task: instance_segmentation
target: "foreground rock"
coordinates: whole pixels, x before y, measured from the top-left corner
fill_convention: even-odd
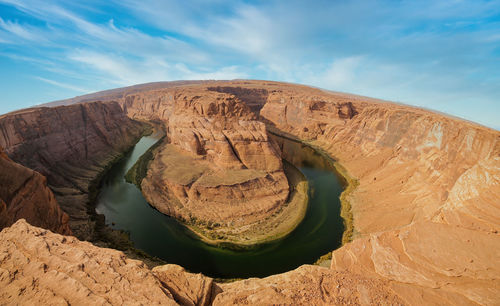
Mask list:
[[[216,296],[214,304],[226,305],[239,304],[256,305],[260,304],[275,305],[372,305],[380,304],[395,305],[406,304],[404,300],[391,290],[389,283],[359,275],[346,272],[339,272],[315,266],[304,265],[293,271],[261,279],[250,279],[227,284],[220,284],[221,293]]]
[[[91,219],[92,211],[89,207],[89,197],[94,179],[114,160],[119,157],[135,143],[144,129],[143,124],[129,119],[123,112],[117,103],[104,103],[96,102],[77,105],[65,106],[53,108],[38,108],[28,109],[0,116],[0,145],[11,159],[46,176],[49,187],[54,191],[57,201],[61,207],[70,217],[70,226],[76,236],[85,239],[91,239],[95,230]]]
[[[0,234],[0,301],[4,304],[74,305],[107,305],[140,304],[151,305],[155,304],[176,305],[171,293],[165,289],[145,264],[139,261],[127,259],[123,253],[115,250],[98,248],[87,242],[82,242],[73,237],[57,235],[43,229],[30,226],[23,220],[19,220],[14,226],[3,230]]]
[[[46,178],[37,172],[16,163],[9,159],[0,146],[0,230],[11,225],[21,218],[25,219],[33,225],[45,228],[57,233],[68,235],[72,233],[68,225],[69,217],[60,208],[51,190],[48,188]]]
[[[148,202],[162,212],[185,222],[209,242],[213,240],[249,244],[264,241],[270,237],[279,238],[292,230],[300,221],[295,215],[305,210],[300,207],[295,211],[287,211],[293,220],[286,229],[277,225],[268,226],[268,219],[282,211],[289,194],[289,185],[284,172],[279,147],[268,135],[264,124],[256,120],[256,116],[244,103],[230,95],[208,91],[201,93],[197,90],[186,90],[174,92],[172,110],[168,120],[167,134],[169,143],[160,148],[155,158],[150,164],[150,169],[141,184],[142,190]]]
[[[210,278],[197,274],[188,273],[178,266],[172,265],[159,266],[150,271],[143,262],[127,259],[122,252],[96,247],[89,243],[79,241],[75,238],[54,234],[46,230],[29,225],[23,220],[19,220],[16,224],[0,232],[0,300],[6,304],[24,304],[119,305],[127,304],[168,305],[182,304],[187,305],[270,304],[304,304],[315,305],[338,304],[372,304],[376,303],[401,304],[405,302],[393,292],[387,282],[377,280],[347,272],[338,272],[315,266],[305,266],[290,272],[262,279],[252,279],[224,284],[217,284]]]
[[[397,230],[371,234],[366,237],[358,239],[338,250],[333,252],[332,269],[339,271],[348,271],[368,276],[396,281],[401,283],[391,285],[396,292],[414,304],[424,304],[431,301],[454,305],[475,303],[483,305],[493,305],[498,304],[500,295],[500,266],[491,263],[497,262],[500,251],[500,237],[494,233],[480,232],[452,225],[428,221],[419,221]]]

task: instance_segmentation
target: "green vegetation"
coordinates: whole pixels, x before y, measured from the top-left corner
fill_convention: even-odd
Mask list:
[[[342,193],[340,197],[341,207],[341,211],[340,215],[344,220],[344,226],[345,230],[342,239],[342,245],[352,241],[354,233],[354,228],[352,208],[349,199],[350,194],[358,187],[359,181],[351,177],[343,166],[338,163],[335,163],[335,168],[339,174],[341,174],[345,181],[346,188]]]

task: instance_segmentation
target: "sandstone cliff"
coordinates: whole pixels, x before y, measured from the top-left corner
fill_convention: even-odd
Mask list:
[[[93,210],[88,207],[90,189],[93,181],[105,168],[112,161],[133,145],[143,131],[143,125],[126,117],[118,104],[113,102],[109,103],[96,102],[51,108],[37,108],[24,110],[0,116],[0,146],[4,147],[7,154],[13,160],[46,176],[48,184],[55,194],[57,201],[61,207],[70,217],[70,227],[79,238],[90,239],[94,230],[90,216]]]
[[[40,174],[10,160],[0,146],[0,229],[10,226],[17,220],[22,218],[27,220],[30,224],[49,229],[54,232],[69,235],[72,233],[68,225],[69,217],[60,208],[51,190],[47,187],[46,178]]]

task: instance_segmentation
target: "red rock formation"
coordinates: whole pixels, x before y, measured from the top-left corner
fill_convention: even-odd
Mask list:
[[[40,228],[34,227],[28,224],[23,219],[11,227],[4,229],[0,234],[0,301],[4,304],[28,304],[51,305],[65,304],[78,305],[116,305],[131,304],[154,305],[177,305],[169,291],[162,287],[160,282],[147,267],[144,263],[126,258],[122,252],[103,248],[98,248],[87,242],[82,242],[73,237],[61,236]]]
[[[70,217],[70,225],[76,235],[82,238],[89,239],[93,232],[93,226],[90,218],[88,204],[88,196],[92,182],[105,167],[112,161],[133,145],[143,131],[143,125],[127,118],[117,103],[104,103],[96,102],[51,108],[37,108],[24,110],[8,114],[0,117],[0,146],[4,147],[6,152],[13,160],[42,174],[47,177],[49,187],[53,190],[61,207]]]
[[[62,234],[71,235],[72,233],[68,225],[69,217],[60,208],[52,192],[47,186],[45,177],[34,171],[11,161],[0,146],[0,229],[10,226],[19,219],[24,218],[31,224],[49,229],[54,232]]]
[[[195,220],[200,223],[236,227],[253,223],[264,219],[279,210],[288,198],[289,188],[287,179],[284,173],[279,149],[277,145],[268,135],[264,124],[256,120],[256,115],[242,102],[230,95],[208,91],[190,90],[186,89],[181,91],[173,91],[166,95],[172,99],[171,112],[168,118],[168,136],[170,144],[163,147],[151,164],[149,173],[142,182],[142,189],[147,201],[164,213],[188,221]]]

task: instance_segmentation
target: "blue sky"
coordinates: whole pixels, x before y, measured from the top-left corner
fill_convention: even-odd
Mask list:
[[[154,81],[189,79],[229,79],[240,78],[263,79],[301,83],[338,91],[349,92],[438,110],[500,129],[500,1],[463,0],[375,1],[368,0],[350,1],[156,1],[149,0],[63,1],[0,0],[0,114],[32,105],[101,90]]]

